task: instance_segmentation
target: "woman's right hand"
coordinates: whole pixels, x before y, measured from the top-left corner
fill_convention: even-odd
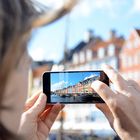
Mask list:
[[[19,130],[19,134],[23,136],[26,140],[46,140],[49,134],[51,128],[60,111],[63,109],[64,105],[59,104],[51,105],[46,105],[47,99],[46,95],[43,93],[39,93],[34,96],[33,96],[29,99],[28,100],[25,105],[25,110],[23,114],[22,114],[20,127]]]
[[[105,115],[109,121],[111,126],[116,132],[120,137],[123,140],[139,140],[140,138],[140,106],[139,108],[140,100],[140,87],[135,81],[131,80],[127,80],[123,79],[123,77],[112,68],[109,66],[104,66],[104,72],[106,73],[113,84],[114,85],[115,91],[113,91],[105,84],[99,81],[97,81],[93,82],[92,87],[101,97],[105,102],[107,104],[96,104],[96,105]]]

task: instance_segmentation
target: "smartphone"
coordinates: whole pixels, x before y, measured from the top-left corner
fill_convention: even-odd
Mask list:
[[[65,104],[75,104],[94,103],[104,103],[104,101],[102,99],[91,87],[92,82],[96,80],[99,80],[103,82],[107,85],[109,86],[109,79],[107,75],[102,71],[66,71],[62,72],[45,72],[43,75],[43,91],[47,96],[47,103],[52,104],[58,103]]]

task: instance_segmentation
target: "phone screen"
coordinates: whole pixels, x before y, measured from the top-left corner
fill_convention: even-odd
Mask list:
[[[96,80],[99,80],[103,82],[108,85],[109,85],[109,80],[106,74],[102,71],[66,71],[64,72],[45,72],[43,76],[43,91],[47,96],[47,102],[50,103],[54,104],[55,103],[65,103],[63,104],[70,103],[102,103],[104,102],[101,98],[91,87],[92,82]]]

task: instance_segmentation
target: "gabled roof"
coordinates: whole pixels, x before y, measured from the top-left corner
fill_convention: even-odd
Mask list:
[[[74,53],[81,51],[87,44],[87,43],[83,41],[79,43],[75,48],[71,50],[73,54]]]
[[[122,54],[125,52],[129,49],[130,51],[130,47],[132,49],[134,49],[134,48],[127,45],[128,41],[132,38],[131,36],[133,36],[133,39],[137,36],[140,37],[140,29],[133,29],[129,34],[128,39],[125,40],[123,47],[121,51],[121,55]]]
[[[60,64],[64,62],[64,61],[70,61],[71,60],[74,53],[78,53],[79,52],[85,47],[86,47],[87,43],[83,41],[82,41],[77,44],[79,45],[77,45],[72,49],[66,52],[66,56],[65,60],[63,58],[60,62]]]

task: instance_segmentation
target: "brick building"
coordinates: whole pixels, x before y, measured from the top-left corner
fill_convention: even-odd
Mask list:
[[[118,69],[119,69],[120,66],[119,55],[120,52],[124,43],[124,38],[121,36],[117,36],[116,32],[115,31],[111,31],[110,34],[110,38],[107,40],[101,41],[95,44],[93,44],[93,42],[90,43],[88,47],[88,49],[89,47],[92,53],[92,57],[91,61],[89,61],[87,65],[89,65],[90,69],[101,69],[101,65],[104,63],[105,63],[112,66],[113,68]]]
[[[77,84],[63,88],[52,92],[59,95],[64,95],[69,94],[76,95],[80,94],[79,95],[87,93],[88,94],[94,93],[94,91],[91,87],[91,83],[96,80],[98,79],[99,80],[98,76],[94,76],[94,77],[89,78],[82,81],[79,81]]]
[[[122,50],[120,56],[120,60],[121,64],[120,71],[124,76],[125,77],[130,78],[140,83],[140,30],[136,29],[135,29],[133,30],[132,30],[128,38],[125,42]]]
[[[105,63],[109,64],[110,65],[116,69],[119,69],[120,65],[119,58],[119,54],[122,48],[124,42],[124,38],[122,36],[118,36],[114,30],[110,31],[110,37],[108,40],[104,40],[101,38],[92,34],[91,33],[88,42],[81,41],[75,48],[70,51],[68,56],[70,56],[71,57],[67,57],[65,64],[66,66],[66,70],[87,70],[100,69],[102,64]]]

